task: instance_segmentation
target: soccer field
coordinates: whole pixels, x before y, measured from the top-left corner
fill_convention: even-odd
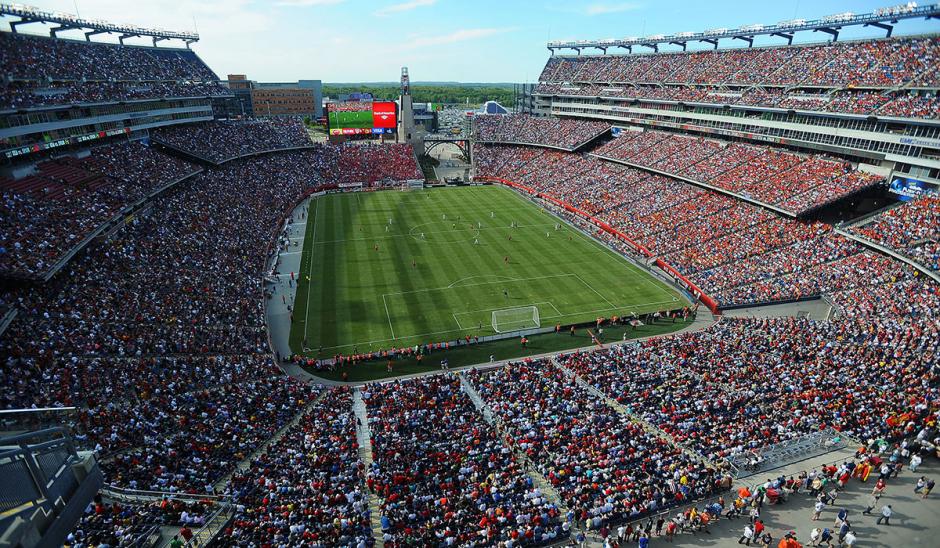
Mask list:
[[[331,112],[328,113],[330,128],[373,128],[373,115],[372,110],[366,110],[364,111],[353,111]]]
[[[492,311],[522,308],[518,318],[503,317],[503,330],[532,326],[530,307],[536,307],[542,327],[592,321],[599,317],[664,310],[689,305],[680,293],[510,190],[491,186],[407,191],[360,192],[328,195],[310,201],[290,341],[293,352],[322,357],[459,339],[466,335],[493,335]]]

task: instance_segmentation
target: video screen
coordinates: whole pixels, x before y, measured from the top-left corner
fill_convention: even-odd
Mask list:
[[[396,132],[397,124],[396,103],[388,101],[378,101],[374,102],[360,101],[352,101],[341,103],[328,104],[328,127],[331,135],[391,134]]]

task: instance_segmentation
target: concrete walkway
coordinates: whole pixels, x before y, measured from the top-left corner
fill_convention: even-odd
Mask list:
[[[359,456],[364,465],[367,472],[371,470],[374,462],[370,428],[367,410],[360,388],[356,387],[353,392],[353,401],[352,408],[357,421],[356,438],[359,449]],[[375,493],[368,492],[368,502],[370,514],[370,523],[377,547],[384,547],[383,532],[381,525],[381,513],[382,501]]]

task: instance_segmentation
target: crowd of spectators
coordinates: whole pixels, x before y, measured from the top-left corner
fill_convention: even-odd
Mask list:
[[[890,248],[916,261],[933,271],[940,271],[940,198],[930,195],[925,195],[876,216],[872,221],[850,229],[852,233]]]
[[[350,388],[333,388],[302,414],[294,425],[260,455],[252,459],[248,468],[235,474],[228,488],[236,505],[236,515],[222,537],[224,544],[230,546],[260,546],[272,543],[276,545],[369,546],[373,541],[365,482],[364,464],[359,460]]]
[[[364,186],[370,186],[387,182],[399,182],[411,180],[423,180],[424,176],[418,164],[414,149],[410,144],[402,143],[382,144],[378,145],[353,143],[324,149],[323,153],[325,160],[331,164],[327,171],[329,179],[340,185],[354,185],[360,183]]]
[[[658,434],[609,406],[606,402],[589,392],[547,361],[536,361],[531,363],[510,364],[504,368],[483,374],[471,373],[469,379],[479,394],[507,426],[512,443],[538,464],[539,471],[549,480],[577,521],[591,529],[647,515],[730,488],[730,478],[690,456]]]
[[[884,40],[867,40],[784,47],[735,49],[691,52],[676,52],[635,55],[580,56],[576,57],[554,56],[549,59],[537,81],[547,83],[593,83],[612,84],[638,82],[660,84],[668,83],[791,86],[802,85],[816,87],[880,87],[887,88],[911,84],[915,87],[936,87],[938,80],[930,62],[940,54],[940,40],[936,37],[903,37]]]
[[[882,177],[854,169],[849,163],[823,157],[807,156],[769,147],[742,143],[724,144],[711,139],[691,137],[659,131],[627,131],[595,150],[599,156],[655,169],[704,183],[766,203],[774,205],[795,214],[803,213],[882,182]]]
[[[910,316],[864,318],[826,322],[803,319],[749,320],[726,319],[704,332],[633,343],[606,350],[567,356],[562,362],[637,415],[671,434],[676,440],[715,462],[753,453],[771,444],[830,427],[865,442],[883,438],[896,441],[915,434],[935,418],[930,409],[938,396],[934,358],[939,350],[937,311],[927,322],[913,323]]]
[[[364,390],[372,436],[374,464],[368,472],[367,487],[381,499],[382,526],[385,546],[491,546],[509,542],[513,546],[540,546],[561,540],[569,535],[569,524],[561,510],[548,500],[527,474],[511,450],[485,421],[455,376],[436,376],[413,381],[368,385]]]
[[[99,493],[87,507],[80,520],[66,538],[64,545],[68,548],[86,548],[106,546],[129,546],[144,545],[159,537],[161,526],[178,526],[183,537],[192,537],[194,529],[201,527],[217,504],[211,499],[196,500],[172,498],[168,496],[149,504],[122,504],[118,502],[106,503]]]
[[[233,120],[217,120],[209,122],[169,126],[153,130],[153,139],[162,144],[219,164],[240,157],[270,151],[313,146],[302,120],[295,117],[281,117],[239,121]]]
[[[751,88],[741,91],[730,91],[720,87],[707,87],[672,84],[663,86],[642,84],[595,84],[577,83],[571,84],[539,83],[535,93],[549,95],[587,97],[603,97],[657,101],[675,101],[719,105],[757,106],[809,111],[866,114],[888,117],[937,119],[940,115],[936,92],[928,90],[843,90],[812,93],[795,90],[785,91],[781,88]]]
[[[936,107],[936,93],[921,91],[897,91],[902,87],[935,89],[940,83],[931,63],[940,56],[940,40],[936,37],[915,37],[770,48],[755,48],[635,55],[551,56],[541,74],[536,92],[548,94],[684,101],[718,104],[730,104],[917,118],[938,118],[940,111]],[[812,89],[811,93],[788,89],[796,86]]]
[[[669,178],[606,162],[590,156],[526,147],[478,145],[475,151],[478,175],[498,177],[532,187],[567,202],[604,221],[667,262],[722,305],[737,305],[797,299],[908,279],[915,275],[912,268],[867,251],[854,241],[837,234],[826,224],[785,219],[761,208]],[[664,165],[658,153],[644,156],[644,150],[682,139],[682,148],[695,158],[702,145],[660,132],[644,132],[615,139],[603,147],[612,155],[629,153],[651,158],[650,165]],[[804,174],[819,169],[816,158],[802,159],[790,155],[789,162],[798,162],[777,178],[795,186]],[[768,166],[786,165],[779,155],[750,155],[753,163],[730,168],[743,179]],[[646,261],[623,243],[593,227],[587,227],[621,251]],[[697,174],[719,172],[721,163],[706,164],[702,160],[692,166]],[[738,178],[726,172],[727,184]],[[725,161],[734,165],[730,155]]]
[[[0,64],[3,68],[3,83],[0,87],[0,110],[63,104],[175,97],[208,96],[226,94],[227,90],[219,84],[218,78],[194,52],[188,49],[142,47],[81,41],[2,32],[0,36]]]
[[[13,81],[8,83],[0,83],[0,110],[59,106],[64,105],[105,103],[124,101],[177,98],[212,97],[230,95],[231,91],[219,82],[188,83],[174,82],[57,82],[36,84],[32,82]]]
[[[33,277],[43,274],[95,230],[132,204],[197,171],[196,166],[158,152],[138,143],[119,143],[94,149],[84,158],[64,157],[39,163],[33,174],[16,179],[0,179],[0,215],[4,220],[0,232],[0,271],[10,275]]]
[[[120,487],[209,494],[223,485],[237,507],[223,538],[237,546],[316,544],[367,546],[372,543],[367,498],[377,496],[385,545],[543,545],[567,538],[573,525],[600,529],[724,491],[729,486],[721,462],[829,426],[871,445],[936,438],[940,336],[940,291],[935,283],[898,261],[863,249],[825,225],[784,219],[752,205],[659,175],[577,154],[526,147],[476,145],[479,174],[521,182],[596,215],[667,260],[726,305],[824,294],[838,310],[838,319],[723,320],[707,330],[562,357],[562,363],[628,410],[624,414],[548,361],[536,360],[466,377],[496,418],[496,427],[487,422],[455,376],[444,375],[364,387],[374,461],[370,469],[360,462],[351,392],[294,382],[272,367],[263,315],[261,278],[284,217],[304,195],[355,180],[371,182],[414,174],[414,156],[409,147],[311,147],[232,161],[169,188],[107,240],[76,257],[49,283],[4,290],[2,303],[19,311],[0,339],[0,402],[5,408],[77,406],[77,445],[96,451],[107,482]],[[138,144],[120,144],[42,167],[64,186],[88,183],[77,172],[96,174],[102,188],[158,189],[193,168]],[[205,501],[186,506],[169,499],[158,504],[127,508],[95,502],[68,541],[75,545],[130,542],[150,523],[198,526],[211,509]],[[648,164],[712,175],[702,143],[648,131],[616,144],[626,155],[660,147]],[[935,228],[936,203],[918,202],[891,211],[861,230],[900,249],[920,239],[919,222]],[[751,170],[790,171],[806,162],[771,155]],[[565,513],[538,486],[532,472],[545,476],[569,511]],[[47,204],[64,198],[10,189],[9,193]],[[685,149],[698,162],[670,164]]]
[[[110,485],[150,491],[212,493],[216,484],[297,413],[299,409],[316,394],[316,388],[283,377],[270,370],[267,377],[200,390],[156,395],[142,402],[108,402],[100,407],[88,408],[83,412],[83,428],[90,440],[97,440],[96,450],[105,460],[105,481]],[[121,423],[111,421],[114,416],[120,417]]]
[[[482,142],[490,142],[534,144],[573,150],[610,129],[610,125],[606,122],[538,117],[521,114],[506,114],[479,116],[475,117],[475,140]]]

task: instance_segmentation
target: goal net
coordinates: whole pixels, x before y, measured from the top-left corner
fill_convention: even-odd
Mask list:
[[[496,333],[502,333],[540,327],[539,314],[537,306],[525,306],[492,311],[492,327]]]

